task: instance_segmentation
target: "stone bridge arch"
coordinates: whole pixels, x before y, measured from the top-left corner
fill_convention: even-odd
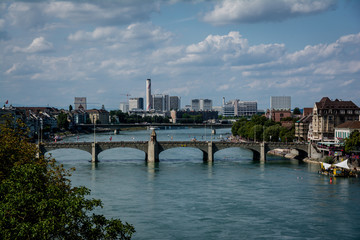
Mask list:
[[[223,142],[213,142],[213,154],[221,150],[227,149],[230,148],[237,148],[246,149],[251,151],[253,155],[253,160],[260,160],[261,156],[261,148],[260,148],[258,143],[241,143]]]
[[[124,148],[140,150],[140,151],[144,152],[145,156],[145,161],[147,158],[148,147],[148,143],[146,141],[132,142],[128,142],[122,141],[120,142],[100,142],[96,144],[96,154],[97,156],[95,161],[98,161],[98,155],[103,152],[107,150],[112,149]]]
[[[89,153],[92,154],[92,149],[91,144],[87,143],[82,143],[74,145],[75,144],[69,143],[43,143],[38,145],[39,150],[40,154],[44,155],[45,153],[56,150],[65,149],[74,149],[84,151]]]
[[[207,142],[186,142],[176,141],[173,141],[169,142],[156,142],[158,143],[157,147],[158,151],[157,162],[159,159],[159,155],[160,153],[170,149],[181,148],[190,148],[197,149],[201,151],[203,155],[203,159],[204,161],[208,161],[208,159],[209,153],[208,155],[209,150],[209,146]]]

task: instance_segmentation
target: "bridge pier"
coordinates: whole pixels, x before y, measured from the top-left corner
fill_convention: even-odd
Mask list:
[[[150,141],[148,143],[148,149],[147,158],[147,162],[158,162],[159,160],[159,150],[158,143],[157,143],[155,130],[153,130],[151,134]]]
[[[267,143],[264,142],[260,143],[260,161],[261,163],[265,163],[266,161],[266,144]]]
[[[214,143],[210,142],[208,144],[207,160],[209,162],[213,162],[214,158],[213,148],[213,144]]]
[[[92,158],[91,162],[93,163],[98,162],[98,155],[99,153],[98,148],[98,144],[94,143],[91,144],[92,148]]]

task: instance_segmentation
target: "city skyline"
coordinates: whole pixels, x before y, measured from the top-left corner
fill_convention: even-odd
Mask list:
[[[119,103],[126,100],[125,94],[146,99],[144,81],[149,77],[152,81],[152,94],[164,94],[181,97],[182,106],[191,103],[191,99],[211,99],[214,106],[221,106],[222,98],[246,101],[258,101],[258,109],[266,109],[270,107],[269,96],[291,96],[291,107],[311,107],[323,97],[351,100],[360,106],[360,24],[360,3],[356,1],[335,0],[293,1],[278,0],[269,2],[265,0],[251,1],[135,1],[5,1],[0,3],[0,100],[3,104],[7,101],[15,106],[52,106],[64,109],[73,104],[75,95],[87,97],[88,108],[100,108],[103,104],[108,109],[118,109]]]

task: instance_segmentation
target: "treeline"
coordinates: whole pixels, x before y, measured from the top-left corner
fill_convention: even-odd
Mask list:
[[[170,122],[168,117],[156,116],[147,116],[143,117],[136,114],[131,114],[125,113],[120,110],[113,110],[111,111],[110,112],[110,118],[112,123],[145,123],[143,122],[152,123],[168,123]]]
[[[181,118],[177,119],[177,123],[203,123],[203,116],[201,114],[197,115],[191,115],[187,113],[183,113],[185,114],[182,114]]]
[[[282,127],[281,123],[275,122],[269,119],[264,116],[255,115],[249,120],[246,118],[242,118],[233,124],[232,128],[232,132],[233,136],[240,136],[241,138],[253,141],[262,141],[265,137],[265,141],[280,142],[292,142],[295,138],[295,129],[293,124],[291,128]]]

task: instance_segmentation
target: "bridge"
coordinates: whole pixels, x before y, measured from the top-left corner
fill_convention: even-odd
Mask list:
[[[145,141],[127,142],[123,141],[115,142],[77,142],[43,143],[39,144],[39,149],[41,154],[45,154],[47,152],[58,149],[79,149],[90,153],[92,157],[92,162],[97,162],[99,153],[106,150],[114,148],[132,148],[140,150],[145,153],[145,160],[149,162],[155,162],[159,161],[159,154],[168,149],[185,147],[192,148],[196,148],[202,151],[203,155],[203,160],[210,162],[214,161],[214,154],[219,150],[236,147],[250,150],[253,154],[253,160],[258,160],[261,162],[266,162],[266,153],[271,150],[276,149],[292,149],[298,152],[297,158],[302,159],[306,157],[311,157],[312,145],[304,143],[288,143],[266,142],[257,143],[253,142],[218,142],[196,141],[157,141],[155,131],[152,131],[149,141]]]
[[[193,128],[210,128],[214,129],[223,128],[230,128],[232,127],[232,123],[199,123],[120,123],[118,124],[80,124],[76,125],[76,127],[84,129],[94,129],[94,127],[98,129],[118,130],[132,128],[137,128],[141,127],[146,128],[154,127],[163,129],[178,128],[188,127]]]

